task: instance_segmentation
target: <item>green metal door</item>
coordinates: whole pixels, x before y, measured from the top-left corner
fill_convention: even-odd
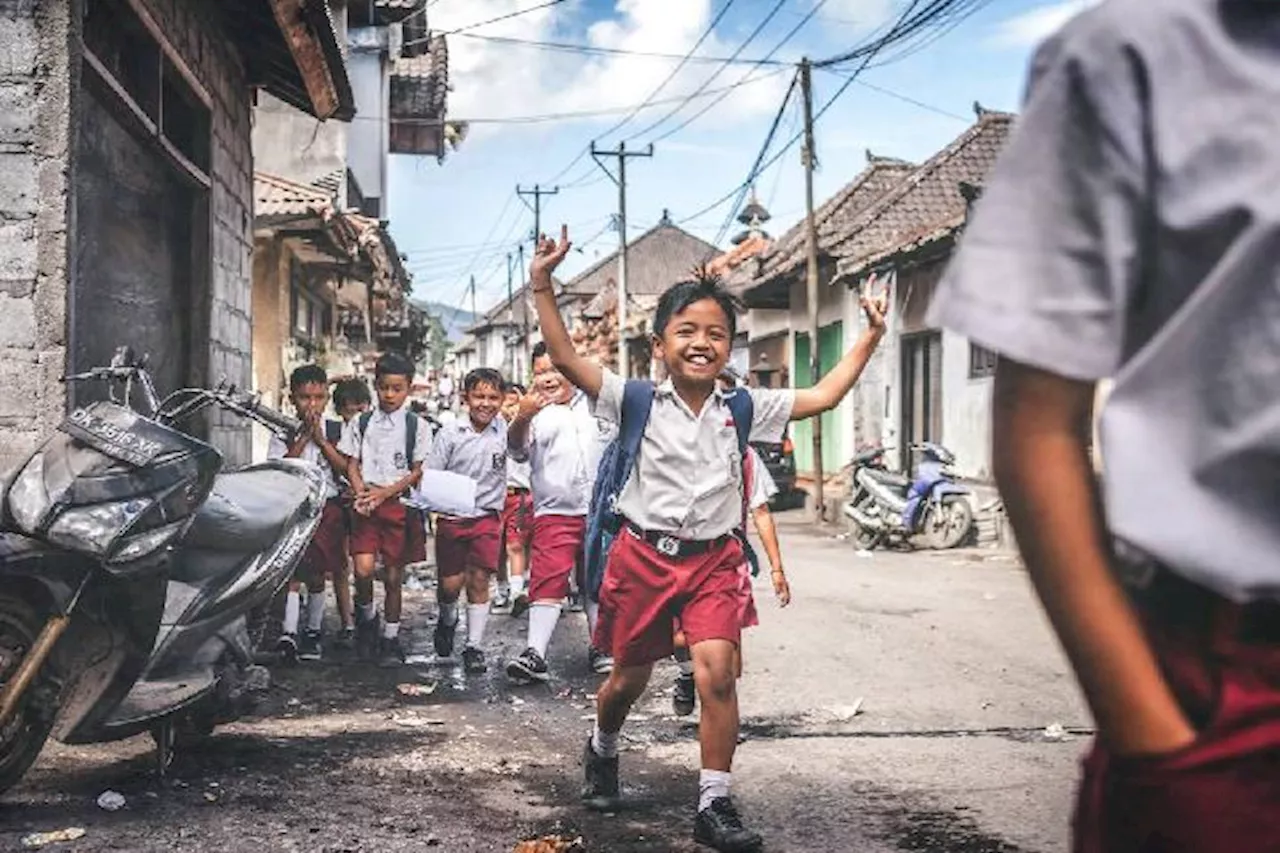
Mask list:
[[[839,427],[839,418],[836,410],[822,414],[823,448],[823,466],[825,475],[829,475],[847,462],[844,436]],[[838,322],[819,329],[819,357],[821,374],[826,375],[839,362],[844,353],[843,331],[842,323]],[[813,385],[811,374],[809,336],[805,333],[797,333],[795,337],[794,370],[796,389],[807,388]],[[812,429],[806,421],[794,425],[793,432],[797,470],[811,473],[813,469],[812,440]]]

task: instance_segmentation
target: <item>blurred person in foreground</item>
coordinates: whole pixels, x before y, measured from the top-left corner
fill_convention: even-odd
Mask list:
[[[1280,4],[1225,0],[1186,0],[1157,4],[1112,0],[1077,17],[1038,50],[1023,114],[988,185],[932,307],[934,320],[1001,354],[994,389],[994,472],[1032,579],[1097,721],[1098,736],[1085,764],[1074,824],[1077,853],[1250,852],[1280,850],[1280,393],[1280,148]],[[1095,382],[1115,378],[1100,426],[1104,466],[1100,495],[1088,453]]]

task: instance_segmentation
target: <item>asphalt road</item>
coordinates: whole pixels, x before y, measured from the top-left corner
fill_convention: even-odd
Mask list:
[[[447,661],[385,672],[340,659],[278,672],[259,716],[226,728],[177,760],[168,779],[152,773],[148,738],[88,748],[50,745],[23,785],[0,798],[0,849],[18,849],[28,833],[76,827],[86,830],[81,839],[43,849],[158,851],[512,851],[520,840],[541,835],[581,836],[586,850],[607,853],[688,851],[697,766],[696,723],[670,716],[670,670],[661,671],[624,734],[623,776],[631,803],[617,815],[589,815],[576,804],[579,754],[590,724],[596,679],[586,671],[582,616],[563,621],[552,655],[557,679],[543,688],[510,688],[497,672],[468,680]],[[762,625],[747,637],[742,695],[744,735],[734,778],[743,813],[766,834],[769,851],[945,851],[949,853],[1054,853],[1066,850],[1072,786],[1089,721],[1017,562],[1006,554],[975,552],[856,555],[851,544],[813,533],[794,516],[780,520],[795,602],[782,611],[759,589]],[[520,623],[495,616],[490,641],[495,662],[523,647]],[[411,639],[426,646],[435,609],[426,591],[409,594]],[[106,789],[125,795],[126,807],[109,813],[94,803]]]

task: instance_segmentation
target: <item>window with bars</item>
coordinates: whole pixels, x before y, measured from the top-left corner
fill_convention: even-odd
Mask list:
[[[997,354],[993,351],[974,343],[970,343],[970,356],[969,375],[970,379],[985,378],[994,376],[998,359]]]

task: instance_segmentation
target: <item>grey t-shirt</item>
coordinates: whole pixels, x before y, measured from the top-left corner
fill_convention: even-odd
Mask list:
[[[1025,107],[931,308],[933,319],[1014,360],[1084,381],[1114,376],[1114,386],[1100,424],[1108,521],[1115,535],[1191,579],[1236,600],[1280,597],[1280,139],[1280,4],[1219,0],[1112,0],[1076,18],[1037,52]]]

